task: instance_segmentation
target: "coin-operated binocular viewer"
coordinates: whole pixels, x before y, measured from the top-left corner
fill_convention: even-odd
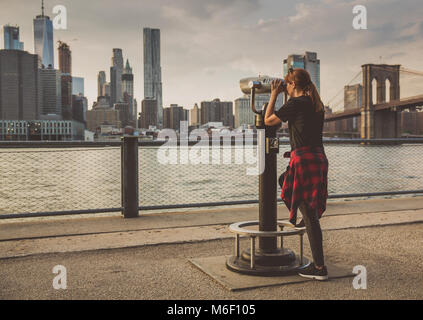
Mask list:
[[[259,176],[259,220],[234,223],[229,228],[235,235],[235,249],[234,255],[229,257],[226,262],[227,268],[233,271],[246,274],[263,276],[280,275],[287,275],[295,273],[300,269],[306,267],[310,262],[303,255],[303,238],[306,228],[297,228],[288,221],[277,221],[277,155],[279,151],[279,140],[275,135],[280,125],[274,126],[265,126],[264,120],[267,104],[260,110],[255,109],[255,94],[270,93],[270,84],[275,78],[264,76],[256,78],[245,78],[240,81],[240,86],[243,93],[250,94],[252,111],[256,114],[255,119],[255,126],[257,130],[257,156],[259,163],[259,168],[264,168]],[[284,247],[284,237],[298,235],[299,239],[300,254],[296,255],[293,251]],[[250,248],[240,252],[240,236],[248,236],[250,240]],[[259,242],[256,250],[256,238]]]

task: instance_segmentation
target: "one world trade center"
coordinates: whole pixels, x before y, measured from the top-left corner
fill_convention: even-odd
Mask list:
[[[42,14],[37,16],[34,20],[34,52],[38,55],[41,62],[46,68],[50,66],[54,68],[53,40],[53,26],[52,22],[49,17],[44,15],[44,5],[42,0]]]

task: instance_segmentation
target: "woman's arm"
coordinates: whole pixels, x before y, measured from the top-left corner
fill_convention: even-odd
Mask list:
[[[274,113],[274,109],[277,98],[277,97],[283,90],[283,84],[281,80],[273,80],[271,83],[271,95],[266,111],[264,122],[266,126],[274,126],[280,123],[281,121]]]
[[[266,110],[266,112],[264,122],[266,126],[274,126],[280,123],[281,121],[274,113],[275,103],[277,99],[277,95],[273,90]]]

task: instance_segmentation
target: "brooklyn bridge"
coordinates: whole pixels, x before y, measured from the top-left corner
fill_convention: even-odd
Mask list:
[[[423,136],[423,114],[422,110],[423,104],[423,72],[405,68],[400,65],[374,64],[365,64],[349,83],[333,98],[329,102],[333,101],[344,91],[344,98],[336,103],[327,103],[324,132],[327,136],[334,135],[355,137],[365,139],[396,138],[402,137],[407,129],[410,134]],[[408,95],[400,95],[400,79],[403,79],[403,88],[414,87],[416,95],[410,95],[408,90]],[[355,80],[362,76],[362,83],[349,86]],[[331,112],[335,108],[342,111]]]

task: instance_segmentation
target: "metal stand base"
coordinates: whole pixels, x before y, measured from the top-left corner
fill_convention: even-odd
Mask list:
[[[282,249],[276,248],[275,252],[269,253],[264,253],[259,249],[255,251],[254,255],[255,263],[261,266],[274,266],[289,265],[293,263],[296,259],[295,254],[292,250],[284,248]],[[249,262],[251,261],[251,253],[250,249],[247,249],[242,252],[241,257],[242,260]]]
[[[294,274],[301,269],[306,267],[311,263],[303,255],[303,236],[306,231],[306,228],[297,228],[287,221],[276,221],[276,224],[280,227],[281,231],[262,231],[247,229],[247,227],[259,225],[259,221],[246,221],[233,224],[229,226],[229,230],[235,233],[235,255],[228,258],[226,262],[227,269],[237,272],[251,275],[264,276],[281,276]],[[256,251],[256,238],[276,238],[280,237],[280,248],[267,249],[271,252],[266,252],[260,248]],[[285,236],[293,236],[297,234],[300,238],[300,254],[297,256],[292,250],[288,249],[283,246]],[[240,247],[240,235],[246,235],[250,237],[250,248],[241,252]]]
[[[256,276],[285,276],[297,274],[299,270],[308,266],[310,262],[307,258],[303,257],[301,265],[299,256],[295,256],[295,260],[293,260],[290,264],[286,265],[272,266],[262,266],[257,263],[252,270],[250,265],[250,261],[248,259],[247,261],[242,258],[238,258],[235,256],[230,256],[226,262],[226,266],[229,270],[244,274]]]

